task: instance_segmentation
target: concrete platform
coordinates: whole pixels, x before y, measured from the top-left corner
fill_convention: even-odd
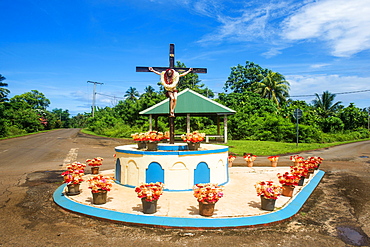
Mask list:
[[[80,195],[68,196],[65,193],[66,185],[60,186],[54,193],[54,200],[58,205],[67,210],[81,214],[98,218],[129,224],[146,225],[169,228],[213,229],[222,228],[228,228],[251,227],[279,222],[289,219],[297,213],[314,190],[321,180],[325,173],[318,169],[309,179],[305,179],[304,186],[296,186],[293,197],[286,197],[282,196],[277,199],[274,211],[265,211],[260,209],[261,204],[260,199],[257,195],[254,186],[255,182],[271,180],[278,184],[277,173],[281,173],[289,171],[290,167],[230,167],[229,172],[230,177],[228,182],[224,187],[224,197],[219,200],[215,206],[215,212],[213,216],[209,217],[200,216],[198,212],[198,203],[192,191],[176,192],[165,191],[158,201],[157,213],[153,214],[142,214],[142,208],[141,201],[137,196],[133,188],[129,188],[118,184],[114,184],[112,189],[108,194],[107,204],[99,205],[92,204],[92,195],[87,182],[83,182],[80,187],[81,191]],[[101,171],[101,174],[108,176],[113,176],[114,170]],[[86,175],[86,180],[93,175]]]

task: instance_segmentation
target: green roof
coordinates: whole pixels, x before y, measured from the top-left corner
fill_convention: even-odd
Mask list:
[[[235,114],[235,111],[200,94],[188,89],[182,91],[178,94],[176,107],[175,110],[175,115],[184,115],[188,114],[195,115],[228,115]],[[148,115],[169,115],[169,98],[147,109],[140,112],[139,114]]]

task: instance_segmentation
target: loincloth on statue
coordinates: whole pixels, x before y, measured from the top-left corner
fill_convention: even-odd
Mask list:
[[[165,95],[167,96],[165,97],[170,97],[169,94],[170,92],[175,93],[176,92],[177,94],[178,90],[173,90],[171,91],[166,91]]]

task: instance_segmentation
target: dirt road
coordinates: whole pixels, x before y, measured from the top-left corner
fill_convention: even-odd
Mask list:
[[[322,181],[300,212],[296,216],[284,223],[264,227],[206,231],[173,229],[163,229],[123,225],[89,218],[65,211],[57,206],[52,199],[52,194],[62,181],[60,174],[65,164],[75,160],[83,162],[88,158],[100,156],[105,159],[101,169],[114,169],[114,147],[128,143],[121,140],[97,137],[81,134],[78,129],[64,129],[29,136],[0,141],[0,246],[138,246],[262,246],[369,246],[370,224],[370,205],[368,201],[370,197],[370,141],[344,145],[300,154],[305,157],[312,156],[320,156],[326,159],[321,168],[326,174]],[[281,157],[280,165],[289,165],[288,157]],[[235,165],[244,165],[239,158]]]

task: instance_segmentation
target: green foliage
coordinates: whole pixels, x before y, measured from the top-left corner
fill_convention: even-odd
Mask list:
[[[10,99],[11,104],[12,102],[13,107],[18,108],[16,107],[22,108],[27,107],[25,108],[37,109],[46,110],[50,103],[50,100],[46,98],[44,94],[36,90],[31,90],[31,92],[29,92],[19,95],[17,95]]]
[[[227,92],[230,88],[233,93],[243,93],[249,91],[253,91],[252,89],[253,84],[262,80],[262,78],[266,76],[268,72],[268,69],[264,69],[258,65],[252,62],[247,61],[245,66],[240,65],[240,64],[231,68],[231,72],[229,77],[224,86],[224,90]]]
[[[7,83],[3,82],[6,78],[0,74],[0,103],[3,102],[8,101],[7,95],[11,92],[7,89],[3,87],[7,87],[8,85]]]
[[[327,117],[335,115],[336,112],[343,107],[340,101],[333,103],[336,95],[329,92],[330,91],[325,91],[321,96],[316,93],[316,99],[312,102],[314,106],[318,111],[318,114],[323,117]]]
[[[259,94],[260,94],[262,98],[266,98],[274,102],[278,106],[282,103],[286,101],[286,97],[290,96],[289,95],[289,91],[290,87],[289,86],[289,82],[285,80],[284,76],[279,73],[268,70],[267,75],[263,76],[265,75],[259,74],[262,79],[262,80],[258,82],[256,82],[252,85],[255,87],[254,91]]]

